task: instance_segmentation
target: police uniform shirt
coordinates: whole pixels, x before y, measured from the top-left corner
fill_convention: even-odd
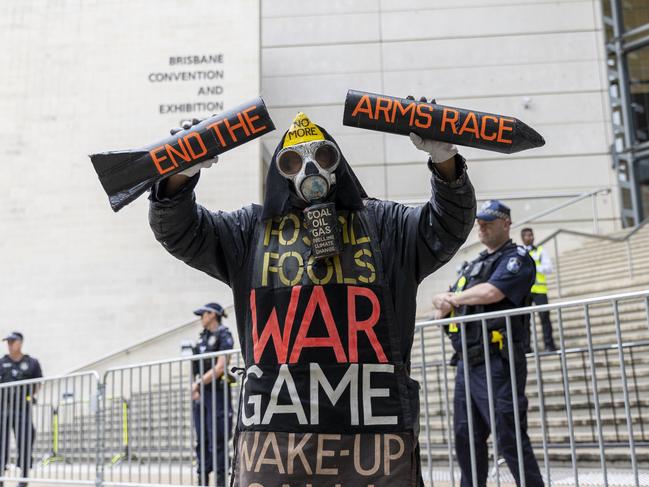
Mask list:
[[[20,360],[16,362],[11,359],[8,354],[0,359],[0,383],[19,381],[44,377],[38,360],[28,355],[24,355]]]
[[[466,278],[466,283],[462,285],[462,290],[466,290],[474,286],[485,282],[491,284],[503,293],[505,297],[499,301],[483,305],[462,306],[457,311],[457,316],[468,315],[485,312],[501,311],[525,306],[532,286],[535,280],[535,265],[533,260],[528,254],[525,248],[516,246],[510,240],[493,253],[485,251],[481,252],[478,258],[463,268],[462,276],[450,291],[457,292],[461,282]],[[467,341],[469,346],[480,343],[482,332],[478,322],[467,322],[474,325],[467,327]],[[511,320],[513,337],[514,341],[524,341],[525,327],[517,324],[525,319],[515,315]],[[491,330],[505,330],[505,322],[503,318],[487,319],[487,327]],[[453,346],[458,353],[461,349],[460,336],[457,329],[450,329]]]
[[[534,262],[528,255],[524,248],[511,245],[509,241],[506,245],[510,247],[504,250],[500,258],[494,264],[492,273],[487,282],[499,289],[505,296],[508,301],[516,307],[522,306],[535,280],[536,271]]]
[[[193,350],[194,355],[202,354],[233,349],[233,339],[229,328],[223,325],[219,325],[214,332],[205,329],[201,332],[197,343]],[[193,372],[195,376],[205,373],[216,365],[217,359],[215,358],[213,362],[212,359],[204,359],[202,369],[198,360],[193,362]]]
[[[6,355],[0,359],[0,383],[12,382],[16,382],[20,380],[37,379],[44,376],[40,365],[36,359],[25,354],[18,362],[14,362],[8,355]],[[36,385],[27,385],[19,388],[16,392],[21,396],[28,396]]]

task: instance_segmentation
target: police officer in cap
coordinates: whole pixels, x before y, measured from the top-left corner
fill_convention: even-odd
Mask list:
[[[10,443],[10,429],[13,430],[16,443],[18,464],[24,478],[28,477],[29,471],[33,463],[32,451],[35,438],[35,430],[33,426],[31,408],[40,385],[36,384],[27,384],[21,386],[6,388],[0,388],[0,450],[2,454],[0,458],[0,476],[4,474],[9,457]],[[0,358],[0,383],[7,383],[44,377],[38,360],[22,352],[22,346],[24,338],[22,333],[14,331],[2,339],[7,342],[8,352],[4,357]],[[17,487],[27,487],[27,482],[20,482]]]
[[[193,376],[195,380],[192,387],[193,415],[197,438],[196,448],[198,481],[199,485],[208,485],[210,472],[216,472],[217,477],[215,483],[217,487],[225,485],[225,473],[228,461],[225,440],[226,417],[229,438],[232,430],[232,407],[226,368],[228,360],[225,356],[219,356],[217,360],[211,358],[193,361]],[[233,349],[233,339],[228,327],[222,324],[222,318],[228,315],[219,303],[208,303],[193,312],[200,317],[203,328],[198,341],[193,350],[194,355]],[[227,388],[227,411],[225,405],[224,380]],[[216,457],[216,465],[212,464]]]
[[[464,266],[460,276],[449,292],[435,295],[432,302],[437,310],[436,317],[459,316],[510,309],[527,306],[530,290],[535,280],[535,265],[525,248],[516,246],[510,238],[510,209],[500,201],[492,200],[484,203],[478,211],[479,239],[487,247],[475,260]],[[477,476],[477,487],[485,487],[488,474],[488,456],[487,440],[491,430],[481,321],[466,323],[467,357],[463,357],[460,328],[457,324],[449,324],[448,331],[455,353],[451,363],[457,366],[454,402],[454,426],[457,458],[462,472],[461,487],[472,487],[472,473],[470,459],[470,444],[464,374],[464,366],[469,366],[470,389]],[[518,464],[514,415],[505,318],[487,320],[491,373],[494,397],[498,451],[504,458],[518,485],[522,485]],[[525,482],[526,487],[543,486],[543,481],[527,432],[527,411],[528,403],[525,393],[527,367],[524,349],[529,321],[527,317],[511,317],[511,330],[514,347],[513,354],[515,362],[517,395],[521,427]]]

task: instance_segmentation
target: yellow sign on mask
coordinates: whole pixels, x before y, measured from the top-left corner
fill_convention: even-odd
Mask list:
[[[296,116],[291,125],[284,139],[282,148],[288,147],[307,142],[322,140],[326,140],[321,130],[314,124],[310,120],[304,113],[300,112]]]

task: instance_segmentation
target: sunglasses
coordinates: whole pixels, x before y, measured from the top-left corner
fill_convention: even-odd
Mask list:
[[[336,145],[330,141],[325,140],[306,143],[282,149],[278,154],[277,159],[277,166],[281,174],[285,177],[290,179],[297,175],[301,170],[307,159],[313,160],[323,169],[332,172],[337,168],[341,158],[340,153]]]

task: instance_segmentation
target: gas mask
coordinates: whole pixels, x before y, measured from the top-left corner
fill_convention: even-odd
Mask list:
[[[317,260],[337,255],[342,251],[341,233],[334,202],[323,203],[336,181],[335,171],[341,161],[341,154],[335,143],[325,139],[324,134],[304,113],[298,113],[283,140],[282,148],[278,153],[276,159],[277,169],[282,176],[291,182],[297,195],[310,206],[303,210],[305,224],[310,236],[312,255]]]
[[[315,203],[324,199],[328,194],[335,182],[335,171],[340,161],[340,153],[337,147],[333,142],[326,140],[317,140],[286,147],[279,152],[277,158],[277,166],[280,174],[292,182],[297,195],[307,203]]]

